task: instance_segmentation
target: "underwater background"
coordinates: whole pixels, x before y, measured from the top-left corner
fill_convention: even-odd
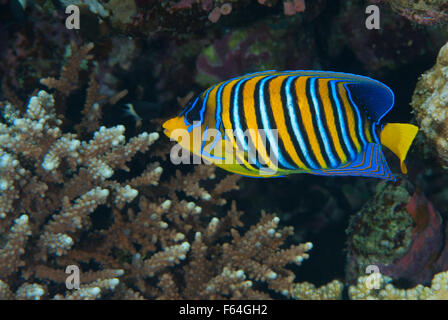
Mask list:
[[[34,0],[0,0],[0,299],[430,299],[448,299],[448,28],[448,3],[443,0]],[[169,153],[175,143],[162,134],[162,122],[178,114],[190,99],[218,82],[248,73],[271,70],[327,70],[365,75],[384,83],[395,92],[395,105],[383,122],[413,123],[421,128],[407,156],[408,175],[400,174],[399,160],[385,148],[385,155],[397,182],[364,177],[334,177],[299,174],[273,179],[254,179],[233,174],[210,165],[173,165]],[[66,285],[68,265],[80,270],[80,285],[78,291]],[[368,28],[368,21],[377,11],[379,28]]]

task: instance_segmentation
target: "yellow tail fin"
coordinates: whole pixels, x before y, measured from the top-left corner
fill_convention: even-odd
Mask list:
[[[406,174],[407,170],[406,166],[404,162],[408,151],[418,131],[418,127],[414,125],[409,124],[397,123],[387,123],[383,128],[381,132],[380,137],[381,143],[393,152],[400,160],[401,169],[402,173]]]

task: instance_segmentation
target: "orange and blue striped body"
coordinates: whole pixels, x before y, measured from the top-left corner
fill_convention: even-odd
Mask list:
[[[351,74],[319,71],[268,71],[246,75],[220,83],[206,90],[196,98],[192,100],[177,118],[176,127],[182,119],[182,126],[191,134],[196,128],[200,128],[199,143],[200,149],[187,148],[204,158],[229,171],[248,176],[274,177],[297,173],[308,173],[320,175],[352,175],[367,176],[393,180],[394,178],[386,162],[377,133],[382,118],[393,106],[394,96],[391,90],[381,82],[365,77]],[[210,140],[209,133],[211,129],[218,133],[214,140]],[[163,126],[167,129],[173,129],[169,121]],[[233,152],[229,153],[229,147]]]

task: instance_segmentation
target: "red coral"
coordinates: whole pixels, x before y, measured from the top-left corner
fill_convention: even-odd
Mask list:
[[[446,269],[448,260],[448,251],[444,242],[444,238],[446,231],[443,227],[441,215],[435,209],[432,204],[424,195],[419,192],[415,192],[406,206],[408,212],[414,220],[415,225],[412,231],[412,238],[411,245],[408,251],[405,255],[388,265],[379,267],[382,273],[396,279],[405,279],[410,281],[414,285],[420,283],[429,283],[434,274]]]

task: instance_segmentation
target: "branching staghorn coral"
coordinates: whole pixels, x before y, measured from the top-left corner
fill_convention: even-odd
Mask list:
[[[88,53],[94,48],[93,43],[78,47],[75,42],[72,42],[71,45],[72,54],[70,56],[66,64],[62,67],[59,79],[53,78],[52,77],[41,79],[41,83],[52,89],[56,89],[65,96],[68,96],[74,89],[78,88],[79,84],[79,76],[78,72],[76,72],[79,68],[83,60],[90,60],[94,57]]]
[[[146,152],[151,144],[159,138],[157,133],[143,133],[125,143],[123,125],[110,128],[101,127],[90,141],[80,141],[75,134],[63,133],[59,127],[61,121],[55,113],[53,96],[44,91],[39,91],[37,95],[30,99],[25,113],[21,114],[9,103],[4,108],[3,116],[7,123],[0,124],[0,229],[2,235],[6,235],[0,247],[0,277],[4,282],[10,276],[17,273],[26,263],[20,258],[24,253],[42,263],[51,257],[65,255],[80,237],[80,232],[90,225],[90,215],[101,205],[106,204],[119,207],[131,201],[138,195],[138,191],[127,183],[120,183],[111,179],[116,169],[128,170],[126,163],[138,152]],[[162,173],[159,167],[150,166],[140,177],[157,177]]]
[[[238,175],[230,175],[218,180],[213,166],[198,166],[192,171],[185,173],[177,170],[171,178],[159,181],[163,170],[158,162],[151,162],[141,174],[120,182],[115,178],[117,170],[132,171],[126,164],[139,152],[144,154],[158,137],[157,133],[142,133],[126,142],[122,125],[109,128],[99,127],[101,113],[93,120],[77,127],[78,135],[62,130],[62,117],[56,109],[53,95],[40,90],[29,102],[24,112],[19,111],[10,103],[4,104],[0,129],[0,187],[0,228],[2,236],[0,243],[0,299],[93,299],[112,295],[118,298],[195,298],[267,298],[274,291],[290,297],[294,286],[294,274],[284,266],[290,263],[301,264],[312,247],[310,243],[282,248],[285,238],[292,234],[292,228],[278,228],[279,217],[263,214],[261,220],[247,230],[239,219],[242,213],[236,210],[235,204],[223,215],[227,201],[222,195],[237,188]],[[78,71],[81,58],[76,63],[70,62],[64,67],[61,78],[41,81],[61,92],[61,88],[68,88],[64,96],[78,84],[63,76]],[[79,290],[67,290],[64,285],[66,277],[65,268],[70,265],[79,266],[81,271],[81,286]],[[91,76],[84,116],[95,103],[96,83]],[[92,220],[101,210],[106,211],[110,221],[100,228],[95,226]],[[74,48],[87,56],[91,46]],[[59,83],[71,84],[59,88]]]
[[[224,299],[228,298],[251,299],[270,298],[269,292],[262,291],[263,283],[273,290],[288,296],[293,287],[294,274],[283,267],[288,263],[294,263],[299,264],[308,257],[306,252],[311,249],[312,245],[308,243],[284,249],[279,249],[285,238],[292,232],[291,228],[277,230],[279,220],[277,216],[262,214],[262,219],[242,236],[231,226],[243,226],[238,217],[243,213],[236,211],[234,204],[227,215],[220,219],[213,217],[209,223],[200,227],[192,234],[194,239],[188,242],[189,234],[178,233],[175,238],[182,244],[168,246],[161,252],[156,253],[144,261],[139,253],[133,259],[131,268],[136,269],[136,273],[141,275],[139,291],[148,298],[169,299]],[[145,278],[149,280],[153,278],[158,279],[157,284],[153,286],[143,285]],[[183,268],[172,269],[166,268],[173,265],[183,265]],[[232,238],[232,242],[222,242],[228,237],[230,232]],[[175,281],[178,277],[183,277],[184,281]]]
[[[269,298],[269,292],[265,292],[264,283],[271,289],[288,296],[293,288],[294,274],[283,267],[289,263],[299,264],[308,257],[307,251],[313,246],[308,243],[281,249],[285,238],[292,233],[292,228],[278,229],[279,217],[263,214],[261,220],[242,235],[237,230],[245,227],[239,219],[243,212],[237,211],[234,203],[226,215],[218,218],[221,207],[226,203],[220,194],[236,187],[234,178],[223,178],[207,193],[201,186],[207,180],[217,180],[214,166],[197,166],[192,173],[182,174],[178,171],[175,179],[158,182],[157,189],[168,190],[165,196],[155,197],[155,192],[142,192],[140,196],[140,209],[137,213],[133,208],[128,208],[127,213],[113,209],[114,223],[109,229],[100,231],[101,243],[90,253],[73,250],[66,255],[71,260],[87,261],[100,258],[104,261],[109,261],[113,268],[121,267],[125,270],[116,297],[125,298],[134,297],[152,299],[184,299]],[[187,185],[175,183],[179,181],[188,181]]]
[[[266,283],[269,288],[288,296],[293,288],[294,274],[283,267],[289,263],[299,264],[307,257],[312,245],[308,243],[281,249],[285,238],[292,234],[292,228],[278,228],[279,218],[273,215],[262,214],[261,220],[242,235],[237,230],[242,224],[239,219],[242,213],[237,211],[235,205],[223,218],[209,217],[215,213],[209,209],[226,204],[221,194],[237,187],[235,176],[224,178],[208,191],[201,186],[203,180],[216,180],[213,166],[198,166],[193,173],[183,174],[177,172],[176,177],[159,185],[162,168],[157,164],[150,164],[141,176],[122,183],[112,179],[116,169],[127,170],[126,163],[138,152],[146,152],[159,135],[143,133],[126,143],[123,135],[125,127],[100,128],[90,141],[80,141],[75,134],[61,132],[58,126],[62,122],[56,117],[52,95],[40,90],[30,101],[23,115],[8,103],[3,117],[7,120],[0,128],[1,152],[1,233],[6,236],[0,249],[1,298],[33,299],[46,298],[62,299],[99,298],[103,291],[119,289],[114,293],[118,297],[128,297],[131,291],[134,297],[153,298],[266,298],[270,296],[258,288],[260,283]],[[47,281],[57,284],[63,283],[65,266],[86,264],[93,261],[101,265],[103,271],[84,273],[80,291],[48,289]],[[107,205],[113,213],[113,225],[97,232],[92,229],[91,216],[103,205]],[[140,197],[140,210],[137,214],[128,204],[139,195],[138,187],[154,185],[169,192],[164,196],[156,196],[154,192],[143,191]],[[184,285],[173,280],[180,276],[184,278]],[[201,207],[205,207],[209,210],[206,214]],[[232,240],[225,242],[230,235]]]
[[[237,230],[243,228],[235,203],[225,216],[218,218],[219,208],[227,203],[222,194],[239,187],[235,184],[239,176],[231,175],[219,180],[209,189],[203,188],[203,180],[217,180],[214,166],[197,166],[193,172],[183,174],[179,171],[169,180],[159,182],[162,169],[158,163],[150,164],[142,175],[122,183],[112,179],[116,169],[129,170],[126,164],[138,152],[146,152],[159,135],[143,133],[125,143],[123,125],[110,128],[100,127],[89,141],[80,141],[76,134],[62,132],[59,127],[61,120],[56,117],[53,97],[45,91],[41,91],[29,101],[26,111],[22,114],[9,104],[5,106],[0,134],[1,148],[1,230],[6,237],[0,250],[0,266],[2,298],[33,299],[45,298],[64,299],[99,298],[103,291],[115,290],[116,297],[161,298],[268,298],[269,294],[262,290],[264,283],[272,290],[289,297],[294,287],[294,274],[283,267],[289,263],[302,264],[312,246],[308,243],[282,249],[283,242],[292,232],[292,228],[278,228],[279,217],[263,213],[260,221],[242,234]],[[57,287],[65,281],[65,266],[87,264],[93,261],[100,265],[102,271],[83,271],[81,291],[48,289],[48,280]],[[106,205],[112,210],[113,223],[107,228],[97,231],[92,230],[91,218],[101,205]],[[138,213],[127,204],[139,195],[140,202]],[[184,277],[184,284],[174,281],[179,277]],[[144,190],[152,185],[157,186],[156,190]]]

